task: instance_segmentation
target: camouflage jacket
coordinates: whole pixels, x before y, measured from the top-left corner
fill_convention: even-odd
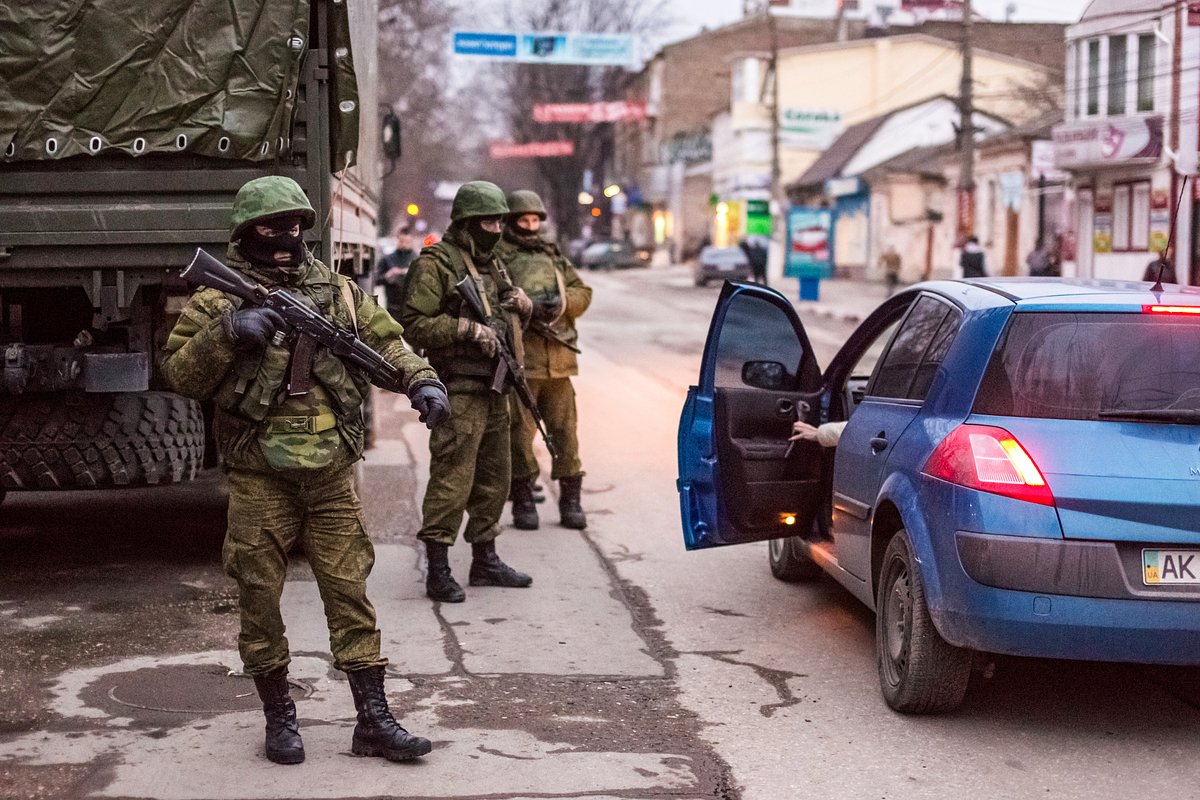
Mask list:
[[[455,287],[458,282],[469,275],[466,259],[471,258],[483,284],[483,292],[491,312],[491,325],[513,345],[513,315],[501,309],[500,305],[515,289],[505,269],[493,256],[483,260],[472,256],[474,249],[468,236],[453,226],[442,241],[425,248],[409,268],[400,318],[406,332],[406,338],[414,347],[423,349],[426,356],[451,391],[482,391],[488,389],[499,358],[487,356],[481,348],[466,336],[467,323],[475,319]]]
[[[364,427],[360,409],[371,388],[367,377],[323,348],[317,348],[312,365],[312,388],[304,395],[288,396],[287,385],[293,345],[290,340],[281,346],[269,343],[262,351],[246,352],[233,348],[231,314],[242,302],[215,289],[200,289],[189,299],[167,341],[161,366],[166,380],[178,393],[200,400],[213,399],[217,408],[215,439],[224,464],[243,469],[314,469],[357,460],[363,452]],[[438,379],[433,369],[403,343],[401,326],[353,283],[332,272],[311,254],[289,285],[297,296],[345,329],[356,324],[359,336],[401,371],[404,390],[423,381]],[[269,284],[277,275],[255,269],[241,258],[236,245],[231,243],[227,258],[229,265]],[[354,323],[342,295],[342,284],[347,286],[356,305]]]
[[[504,264],[514,284],[524,290],[534,302],[552,302],[557,304],[558,314],[548,322],[549,329],[559,338],[573,345],[579,340],[574,320],[583,314],[591,303],[592,289],[584,284],[574,267],[555,245],[537,237],[526,239],[512,235],[506,228],[504,239],[496,246],[496,255]],[[524,332],[524,363],[526,377],[536,379],[562,378],[578,374],[577,356],[571,349],[537,332],[537,325],[533,325]]]

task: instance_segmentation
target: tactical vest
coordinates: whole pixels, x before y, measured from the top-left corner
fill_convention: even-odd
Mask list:
[[[218,445],[227,463],[236,466],[260,466],[250,445],[254,442],[266,465],[275,469],[319,469],[344,460],[354,461],[362,455],[364,435],[361,407],[371,388],[368,378],[313,341],[307,357],[295,334],[281,345],[270,343],[261,351],[239,354],[216,395]],[[343,328],[352,329],[356,326],[343,295],[344,277],[335,274],[314,258],[310,260],[300,284],[289,289],[295,296]],[[293,394],[289,389],[302,390],[303,386],[288,387],[292,376],[311,377],[307,391]],[[300,359],[305,362],[311,357],[311,370],[301,363],[293,370],[293,360]],[[237,298],[230,298],[236,307],[241,304]]]

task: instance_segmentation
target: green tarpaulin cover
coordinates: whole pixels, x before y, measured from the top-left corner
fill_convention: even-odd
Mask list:
[[[20,0],[0,3],[0,161],[43,160],[121,150],[132,155],[182,151],[216,157],[256,161],[273,160],[288,149],[301,66],[309,48],[310,0]],[[353,158],[358,132],[358,108],[344,2],[335,2],[331,11],[329,51],[332,82],[335,170]]]

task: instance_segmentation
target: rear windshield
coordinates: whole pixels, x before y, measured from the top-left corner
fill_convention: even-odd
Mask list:
[[[1180,417],[1190,417],[1200,411],[1200,319],[1192,317],[1130,313],[1015,313],[993,355],[976,399],[975,412],[984,414],[1081,420],[1108,419],[1121,416],[1121,412],[1181,412]]]

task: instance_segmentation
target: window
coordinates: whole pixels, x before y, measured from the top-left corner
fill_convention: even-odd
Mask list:
[[[717,388],[745,387],[741,373],[747,361],[768,361],[782,363],[788,371],[787,386],[794,386],[805,354],[791,319],[783,309],[759,297],[740,295],[729,302],[720,330],[714,381]]]
[[[1100,43],[1098,39],[1087,42],[1088,55],[1087,60],[1087,88],[1086,115],[1091,116],[1099,115],[1100,85]]]
[[[1068,64],[1069,88],[1068,102],[1069,106],[1067,111],[1070,119],[1076,119],[1080,117],[1080,93],[1083,85],[1082,72],[1082,59],[1079,54],[1080,44],[1075,44],[1067,49]]]
[[[1137,112],[1149,112],[1154,110],[1154,85],[1156,36],[1152,34],[1143,34],[1138,37],[1137,106]]]
[[[1117,184],[1113,186],[1113,237],[1112,246],[1114,251],[1146,251],[1149,245],[1150,183],[1144,182]]]
[[[1112,246],[1114,250],[1120,251],[1129,250],[1130,224],[1130,203],[1131,185],[1114,185],[1113,196],[1113,239]]]
[[[975,401],[975,413],[1055,419],[1102,420],[1101,411],[1142,411],[1154,409],[1200,410],[1200,371],[1195,354],[1200,348],[1200,326],[1192,319],[1137,313],[1015,313],[989,364]]]
[[[947,329],[942,328],[947,318],[960,316],[951,307],[931,297],[921,297],[904,321],[876,374],[866,394],[877,397],[922,400],[943,357],[958,326],[956,321]],[[927,356],[938,360],[927,365],[925,360]]]
[[[1108,100],[1107,114],[1111,116],[1126,114],[1127,66],[1126,68],[1127,40],[1125,35],[1109,36],[1108,57]]]

